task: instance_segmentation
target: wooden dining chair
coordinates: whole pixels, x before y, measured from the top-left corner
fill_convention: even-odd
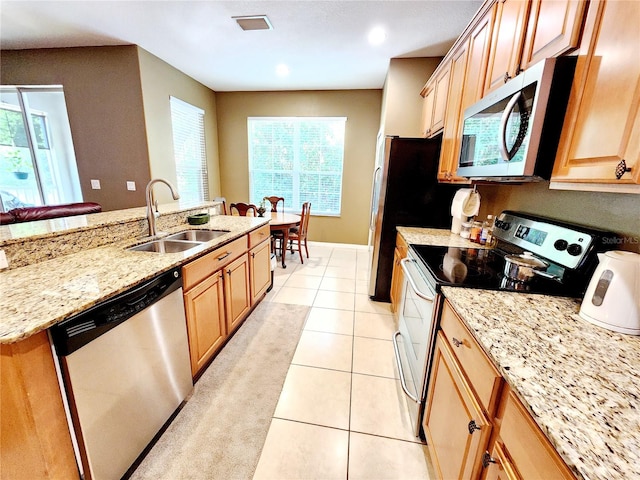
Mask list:
[[[226,198],[224,197],[216,197],[212,200],[214,201],[221,202],[221,208],[220,208],[222,216],[223,215],[228,215],[228,212]]]
[[[301,263],[304,263],[302,252],[302,244],[303,242],[307,258],[309,258],[307,243],[307,234],[310,215],[311,203],[305,201],[302,205],[301,218],[299,227],[291,228],[289,234],[289,250],[293,253],[295,244],[297,243],[297,251],[299,252]]]
[[[269,201],[271,204],[271,212],[277,212],[277,206],[279,202],[282,202],[283,207],[282,207],[284,210],[284,201],[285,201],[284,197],[274,196],[267,196],[262,199]]]
[[[251,211],[253,216],[257,216],[258,214],[256,205],[239,202],[230,204],[230,210],[232,215],[234,210],[236,210],[240,216],[247,216],[247,212]]]

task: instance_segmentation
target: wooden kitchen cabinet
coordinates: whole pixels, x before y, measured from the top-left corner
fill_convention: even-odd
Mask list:
[[[424,98],[421,131],[424,132],[426,137],[431,137],[437,134],[443,129],[449,91],[450,69],[450,63],[446,58],[443,62],[436,70],[421,92],[421,94]]]
[[[490,421],[479,404],[443,334],[439,332],[437,337],[433,360],[426,407],[422,423],[436,476],[442,479],[465,479],[478,478],[482,468],[481,458],[487,448],[492,427]]]
[[[551,179],[551,188],[563,188],[640,193],[640,55],[637,50],[640,43],[640,3],[598,0],[590,3],[571,93]]]
[[[271,283],[271,267],[270,256],[271,252],[270,235],[270,230],[268,224],[251,233],[249,239],[249,262],[250,282],[251,304],[252,305],[259,301],[266,292]]]
[[[396,241],[396,246],[394,250],[394,261],[392,275],[390,297],[392,310],[394,313],[398,312],[399,304],[401,297],[404,280],[404,273],[400,261],[407,257],[408,250],[408,246],[403,237],[399,234],[397,234]]]
[[[73,449],[71,437],[63,404],[63,399],[55,369],[53,356],[47,333],[43,331],[16,343],[1,345],[0,430],[0,479],[38,478],[67,479],[80,478]]]
[[[491,443],[491,450],[485,454],[484,465],[486,465],[483,480],[499,478],[512,479],[546,478],[561,480],[574,480],[575,477],[537,425],[511,389],[507,387],[503,391],[499,409],[495,421],[496,426]]]
[[[251,307],[249,280],[249,256],[245,253],[241,257],[234,261],[224,268],[224,286],[226,311],[227,333],[230,334],[240,325],[248,313]]]
[[[507,80],[516,76],[520,71],[520,60],[525,34],[525,29],[527,25],[527,18],[529,11],[530,2],[519,0],[498,0],[486,77],[485,84],[485,94],[503,85]]]
[[[483,93],[483,81],[486,69],[492,27],[495,10],[495,6],[484,14],[473,29],[466,40],[458,46],[451,56],[449,93],[447,103],[438,173],[439,182],[458,183],[470,183],[469,179],[456,176],[457,166],[461,145],[464,110],[479,100]]]

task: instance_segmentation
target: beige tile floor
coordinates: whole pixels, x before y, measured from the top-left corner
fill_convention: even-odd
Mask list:
[[[431,479],[427,449],[413,436],[397,373],[391,337],[395,327],[389,304],[370,301],[367,293],[370,258],[367,247],[309,242],[310,257],[301,264],[297,253],[287,255],[287,268],[276,267],[273,290],[266,297],[265,301],[309,305],[311,309],[286,378],[254,477],[258,480],[271,479]]]

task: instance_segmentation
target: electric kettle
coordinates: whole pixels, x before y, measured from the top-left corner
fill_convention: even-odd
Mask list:
[[[604,253],[598,253],[599,263],[593,274],[583,299],[579,313],[580,317],[594,324],[617,332],[640,336],[640,254],[623,251],[609,251]]]

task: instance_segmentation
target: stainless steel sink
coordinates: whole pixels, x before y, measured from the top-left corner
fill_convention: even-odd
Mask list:
[[[143,244],[128,248],[128,250],[162,253],[177,253],[186,251],[199,246],[203,244],[203,242],[186,241],[174,241],[166,239],[162,239],[149,242]]]
[[[165,240],[183,240],[190,241],[205,242],[209,241],[226,234],[230,232],[227,231],[213,230],[194,230],[187,230],[170,235]]]

